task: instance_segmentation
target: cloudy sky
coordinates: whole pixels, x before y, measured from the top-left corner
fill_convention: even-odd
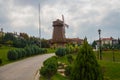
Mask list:
[[[5,32],[24,32],[32,36],[34,36],[38,37],[39,22],[38,6],[40,2],[41,8],[40,12],[41,18],[41,25],[42,37],[47,39],[51,39],[52,37],[52,33],[53,29],[52,25],[52,21],[54,21],[59,18],[60,19],[62,18],[62,14],[64,15],[65,21],[69,26],[68,30],[66,27],[66,37],[69,38],[77,38],[75,37],[83,38],[86,36],[91,43],[94,40],[98,39],[98,29],[101,29],[102,31],[101,37],[111,37],[116,38],[120,37],[120,1],[118,0],[0,0],[0,28],[3,28]]]

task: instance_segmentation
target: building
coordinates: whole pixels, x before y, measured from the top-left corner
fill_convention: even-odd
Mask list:
[[[101,38],[101,43],[102,47],[104,45],[112,45],[110,46],[117,44],[118,44],[118,39],[115,39],[111,37],[109,38]],[[97,45],[99,45],[99,40],[96,40]]]
[[[84,42],[84,40],[79,38],[67,38],[67,43],[75,44],[82,45]]]

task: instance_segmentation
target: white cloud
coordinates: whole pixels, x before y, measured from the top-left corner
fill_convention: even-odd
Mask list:
[[[103,36],[108,36],[109,38],[112,34],[113,37],[117,35],[119,37],[118,33],[119,33],[118,29],[120,28],[116,25],[120,25],[120,18],[118,17],[115,17],[116,11],[118,16],[120,15],[120,6],[119,0],[103,0],[105,1],[97,0],[76,0],[72,1],[66,0],[47,0],[45,1],[40,1],[41,3],[41,21],[42,33],[42,37],[47,38],[52,38],[52,32],[53,28],[52,25],[52,21],[56,20],[57,18],[62,19],[61,15],[64,14],[65,20],[65,21],[69,26],[68,30],[67,28],[66,31],[66,36],[69,37],[78,37],[83,38],[88,35],[88,39],[91,40],[96,39],[98,35],[97,31],[99,27],[100,28],[104,30],[102,30]],[[38,32],[38,4],[39,0],[35,1],[31,0],[29,0],[29,2],[22,0],[10,0],[6,2],[4,0],[0,0],[0,4],[2,8],[0,8],[0,23],[7,24],[8,27],[8,24],[11,30],[19,31],[24,31],[27,33],[28,33],[33,36],[33,35],[36,36]],[[114,32],[110,32],[109,34],[106,33],[110,30],[114,30]],[[102,26],[97,26],[97,25],[101,25]],[[112,12],[112,16],[111,14]],[[108,27],[109,25],[109,29]]]

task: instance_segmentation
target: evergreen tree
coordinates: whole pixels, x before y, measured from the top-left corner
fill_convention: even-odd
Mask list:
[[[93,49],[94,47],[95,49],[97,44],[96,41],[93,41],[92,45]]]
[[[87,41],[87,39],[85,39],[84,42],[83,46],[81,47],[76,59],[72,68],[71,76],[70,79],[73,80],[103,80],[103,77],[101,69],[99,65],[93,52],[91,47],[90,46]]]

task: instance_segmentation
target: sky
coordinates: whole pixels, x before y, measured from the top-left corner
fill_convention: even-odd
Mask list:
[[[47,39],[51,39],[52,37],[53,30],[52,23],[54,21],[57,19],[61,19],[62,21],[62,13],[64,16],[65,23],[69,25],[69,28],[66,28],[66,38],[79,38],[84,39],[86,36],[89,42],[93,42],[91,41],[96,40],[99,38],[98,32],[98,29],[101,29],[101,37],[104,38],[112,37],[118,39],[116,38],[120,37],[120,1],[118,0],[0,0],[0,28],[3,28],[4,32],[16,32],[21,33],[19,32],[24,32],[30,35],[31,36],[39,37],[39,2],[40,4],[40,10],[41,30],[41,37]]]

